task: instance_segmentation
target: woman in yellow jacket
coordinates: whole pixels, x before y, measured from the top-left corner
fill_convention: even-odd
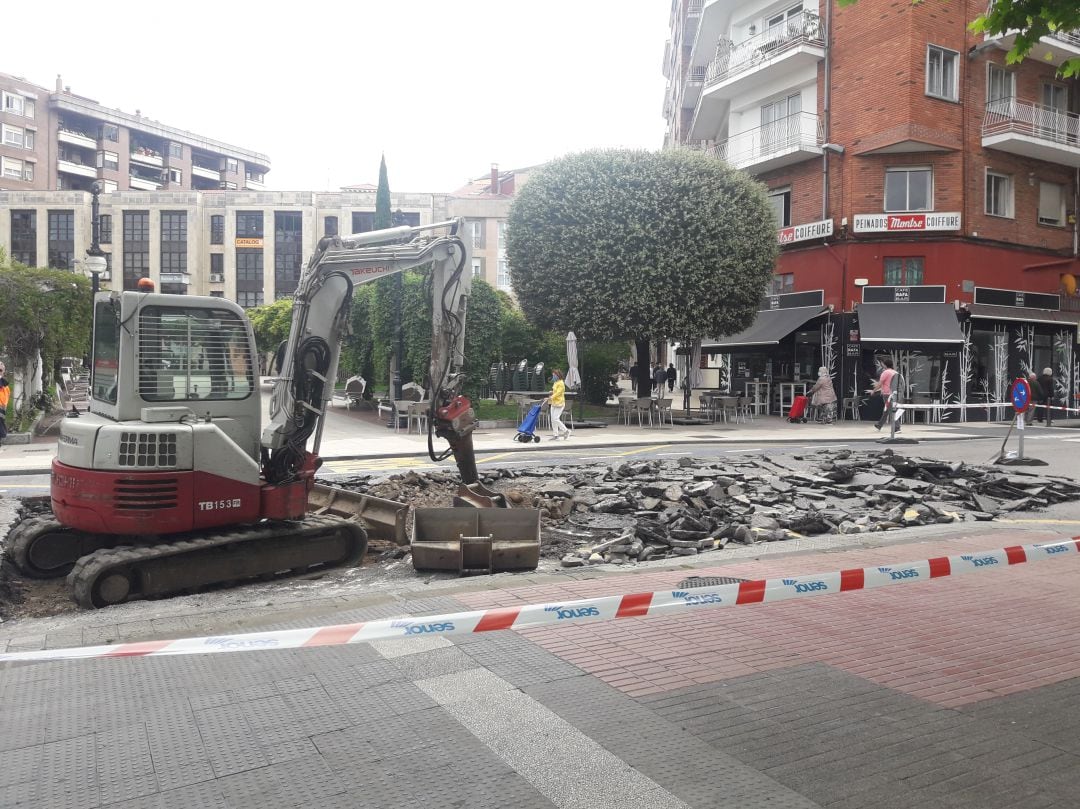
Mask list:
[[[552,393],[544,400],[551,407],[549,412],[552,434],[552,441],[561,438],[566,439],[570,437],[571,432],[561,421],[561,416],[565,408],[565,386],[561,370],[554,368],[551,380],[553,384]]]

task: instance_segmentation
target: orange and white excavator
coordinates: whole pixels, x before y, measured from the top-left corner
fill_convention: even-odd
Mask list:
[[[9,533],[7,551],[24,574],[40,578],[66,576],[80,606],[98,607],[281,572],[356,563],[365,553],[368,536],[357,520],[307,513],[327,407],[331,400],[354,286],[429,264],[433,312],[428,452],[435,461],[454,455],[463,483],[482,499],[472,442],[475,419],[470,401],[461,394],[465,311],[470,288],[470,252],[460,219],[435,224],[323,239],[303,272],[295,295],[290,334],[281,351],[280,375],[274,383],[268,423],[263,426],[253,330],[241,307],[221,298],[161,294],[150,291],[100,292],[95,299],[90,407],[85,411],[64,418],[51,480],[52,518],[28,518]],[[449,447],[436,453],[432,436],[447,440]]]

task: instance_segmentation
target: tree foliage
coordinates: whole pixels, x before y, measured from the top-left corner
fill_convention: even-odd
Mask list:
[[[91,324],[91,302],[90,281],[68,271],[26,267],[18,263],[8,263],[5,254],[0,253],[0,350],[11,371],[19,371],[33,367],[40,351],[43,369],[53,369],[64,356],[81,357],[88,353]],[[24,392],[33,386],[28,383],[23,386]]]
[[[1080,29],[1080,3],[1075,0],[994,0],[987,13],[979,16],[971,25],[972,31],[994,35],[1001,35],[1014,30],[1018,32],[1013,46],[1006,57],[1009,64],[1015,63],[1030,55],[1034,58],[1041,59],[1046,57],[1045,49],[1039,44],[1040,39],[1055,32],[1074,32]],[[1058,71],[1064,77],[1080,75],[1080,58],[1067,60]]]
[[[510,210],[507,250],[515,293],[528,319],[542,328],[573,331],[586,340],[686,338],[734,333],[750,325],[773,270],[778,250],[775,223],[763,186],[725,164],[696,152],[611,150],[580,153],[557,159],[536,172],[519,192]]]
[[[493,287],[481,279],[473,279],[466,317],[465,340],[465,371],[467,379],[466,386],[469,391],[476,391],[482,388],[487,380],[491,365],[500,360],[500,349],[502,341],[502,315],[499,295]]]
[[[277,349],[281,342],[287,339],[291,327],[292,309],[292,298],[284,298],[267,305],[252,308],[247,311],[247,315],[252,325],[256,341],[257,349],[262,356],[272,355]]]

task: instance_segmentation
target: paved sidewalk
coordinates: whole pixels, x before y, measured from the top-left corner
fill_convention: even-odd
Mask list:
[[[538,432],[542,442],[523,444],[515,442],[516,429],[511,427],[481,429],[474,433],[474,446],[478,453],[590,447],[645,446],[709,441],[760,444],[796,444],[872,442],[888,434],[874,430],[872,422],[840,422],[829,425],[788,423],[785,418],[773,417],[756,417],[753,422],[736,424],[710,424],[657,428],[619,425],[578,429],[567,441],[552,441],[547,434]],[[422,456],[427,455],[427,435],[394,431],[370,420],[340,413],[334,409],[324,431],[320,455],[325,460]],[[45,437],[25,445],[4,445],[0,450],[0,475],[47,471],[56,453],[56,437]],[[1001,424],[967,423],[952,425],[905,425],[902,436],[922,441],[967,439],[1003,429]],[[436,448],[446,443],[436,438]]]
[[[978,575],[812,599],[606,623],[350,646],[198,657],[93,660],[0,666],[0,807],[105,807],[119,809],[182,807],[581,807],[806,807],[972,807],[1075,807],[1080,779],[1080,560],[1071,558],[1050,564],[1022,565]],[[323,616],[322,624],[679,587],[686,574],[758,578],[900,562],[1051,538],[1043,533],[980,529],[898,544],[863,543],[852,548],[589,578],[553,574],[525,586],[465,584],[459,592],[375,604]],[[280,614],[274,628],[311,626],[310,616]]]

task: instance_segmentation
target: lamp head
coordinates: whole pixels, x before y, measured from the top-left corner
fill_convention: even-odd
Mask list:
[[[87,255],[81,262],[82,271],[88,278],[106,271],[107,267],[107,260],[102,256]]]

